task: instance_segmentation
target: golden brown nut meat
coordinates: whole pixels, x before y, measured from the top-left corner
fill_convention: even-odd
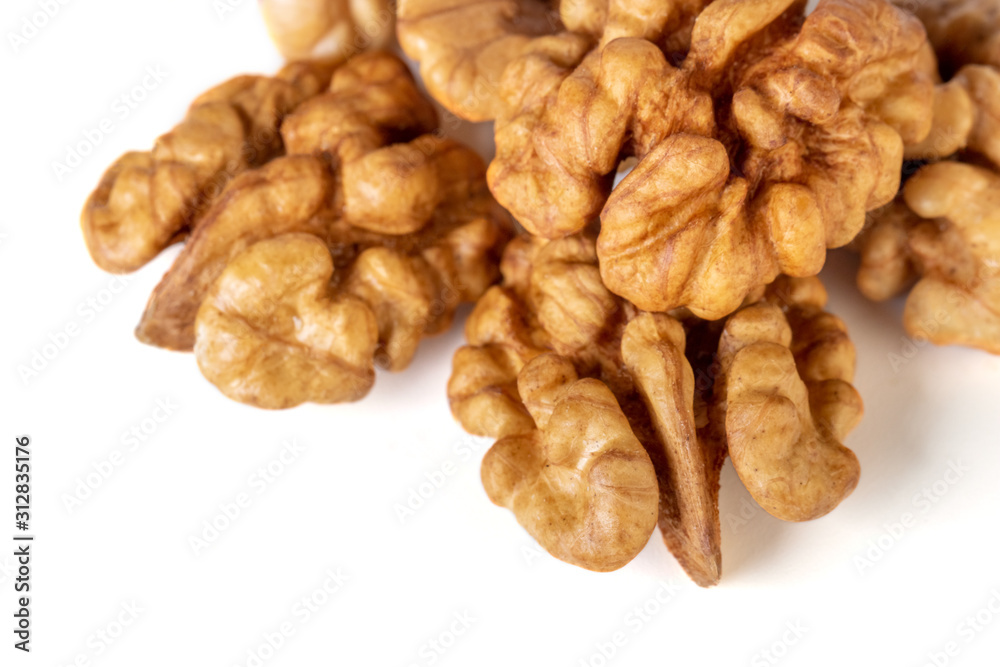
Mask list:
[[[184,120],[168,133],[160,137],[151,151],[126,153],[108,169],[86,203],[81,218],[83,234],[93,260],[104,270],[119,273],[138,269],[196,225],[196,218],[227,181],[246,169],[263,164],[282,149],[278,128],[285,115],[326,86],[330,76],[329,66],[294,62],[272,77],[240,75],[201,95],[193,102]]]
[[[338,59],[347,57],[369,48],[382,48],[391,41],[394,15],[388,0],[260,0],[260,9],[271,37],[284,57],[290,60],[307,59]]]
[[[286,155],[237,176],[214,202],[151,297],[136,333],[142,341],[180,351],[195,348],[204,374],[232,398],[264,407],[289,407],[305,401],[328,402],[361,398],[369,386],[360,380],[337,389],[332,370],[315,370],[314,382],[291,387],[291,376],[268,361],[299,353],[295,341],[306,318],[294,308],[327,313],[327,304],[318,296],[307,304],[288,293],[304,291],[292,254],[310,246],[301,235],[316,237],[329,261],[308,273],[310,295],[322,281],[338,303],[361,304],[372,323],[373,342],[368,346],[366,334],[352,343],[350,371],[365,379],[356,359],[400,371],[409,364],[421,339],[447,328],[459,303],[477,299],[497,277],[498,254],[509,236],[509,220],[487,191],[484,162],[469,149],[453,141],[424,133],[435,129],[436,117],[428,102],[420,97],[403,63],[386,53],[370,53],[353,59],[336,72],[329,92],[302,106],[282,127],[286,144],[304,154]],[[347,306],[337,306],[333,314],[315,315],[337,325]],[[337,348],[318,360],[348,359],[347,351]],[[274,261],[254,276],[253,261]],[[309,329],[310,341],[327,340]],[[260,243],[275,238],[295,240],[271,244]],[[249,328],[245,341],[233,334]],[[247,295],[240,290],[263,290],[263,294]]]
[[[194,341],[193,323],[202,299],[231,258],[255,242],[283,233],[319,231],[322,227],[313,219],[325,207],[330,178],[321,160],[310,156],[287,156],[273,160],[262,167],[242,173],[227,186],[202,218],[170,269],[153,292],[135,334],[141,341],[169,349],[188,351],[192,349]]]
[[[908,244],[910,234],[920,220],[906,205],[900,197],[893,202],[871,214],[871,223],[857,239],[855,246],[860,255],[860,264],[856,280],[859,290],[868,298],[874,301],[883,301],[891,298],[910,288],[917,278],[917,271]]]
[[[332,294],[329,287],[334,268],[328,249],[318,237],[305,234],[288,234],[257,243],[234,257],[206,296],[197,316],[195,353],[201,372],[229,398],[259,407],[276,409],[292,407],[304,402],[329,403],[357,400],[367,393],[374,381],[373,355],[379,338],[375,317],[366,303],[350,295]]]
[[[891,0],[897,5],[916,14],[926,27],[929,39],[947,71],[954,72],[964,65],[972,63],[985,64],[1000,67],[1000,6],[993,0]]]
[[[904,314],[904,324],[911,335],[925,337],[936,343],[970,345],[1000,355],[1000,175],[982,168],[955,162],[945,162],[926,167],[908,181],[904,190],[904,199],[908,207],[927,222],[916,227],[909,240],[909,246],[920,267],[921,278],[909,296]]]
[[[430,101],[420,93],[406,65],[397,58],[381,51],[355,57],[336,70],[330,82],[329,90],[304,104],[282,124],[281,133],[290,154],[324,153],[336,162],[341,164],[355,160],[376,149],[392,143],[406,141],[438,129],[437,115]]]
[[[394,140],[406,142],[436,128],[436,117],[428,102],[422,99],[404,65],[397,58],[380,52],[356,57],[335,72],[328,91],[305,104],[282,125],[282,136],[292,154],[275,160],[238,176],[213,203],[175,262],[153,294],[136,332],[141,341],[177,350],[192,350],[194,317],[205,294],[230,259],[247,246],[265,238],[291,232],[340,234],[331,244],[344,244],[353,260],[355,238],[363,229],[350,224],[332,225],[344,217],[350,223],[362,218],[362,228],[395,236],[400,232],[384,221],[410,220],[404,231],[427,225],[434,230],[433,218],[442,218],[457,227],[488,211],[491,203],[482,185],[482,167],[477,158],[455,144],[430,137],[407,144],[390,144]],[[433,207],[423,206],[416,220],[412,204],[426,195],[429,181],[436,185],[457,181],[467,185]],[[390,158],[373,165],[370,153],[392,152]],[[382,209],[381,218],[369,217],[374,209]],[[356,201],[366,204],[355,215]],[[333,160],[335,170],[332,174],[326,162]]]
[[[524,436],[548,421],[560,392],[573,393],[579,373],[594,378],[591,390],[605,397],[596,402],[615,414],[624,412],[630,438],[641,441],[654,465],[648,475],[661,479],[652,495],[653,509],[659,504],[659,517],[648,523],[634,523],[613,542],[589,543],[586,561],[562,547],[573,536],[563,532],[592,520],[588,514],[574,514],[562,523],[529,522],[518,513],[519,520],[556,557],[597,570],[614,569],[627,563],[645,544],[657,520],[669,545],[691,576],[704,586],[716,583],[719,573],[718,476],[722,461],[721,450],[706,448],[695,433],[693,372],[684,355],[684,332],[679,323],[666,315],[638,314],[635,308],[608,292],[600,280],[593,237],[575,236],[548,243],[521,237],[509,244],[503,260],[504,286],[491,288],[479,301],[465,328],[470,345],[457,351],[448,391],[454,414],[470,432],[502,437],[484,460],[484,482],[494,502],[518,510],[492,493],[497,460],[509,459],[508,448],[524,448],[525,439],[564,438],[573,431],[560,421],[564,434]],[[593,507],[586,487],[575,490],[577,501],[561,501],[564,509]],[[620,442],[620,428],[604,433],[608,441]],[[628,470],[634,477],[636,461],[630,454]],[[633,498],[629,498],[629,516],[636,517]],[[648,396],[652,406],[647,408],[642,395]],[[563,485],[563,494],[574,490]]]
[[[893,203],[874,213],[872,223],[856,243],[862,259],[857,278],[859,289],[872,300],[884,300],[904,291],[916,282],[905,303],[904,324],[910,335],[941,344],[967,345],[1000,354],[1000,281],[997,269],[1000,256],[1000,220],[997,216],[1000,185],[1000,69],[987,65],[965,65],[950,81],[937,87],[932,131],[924,141],[907,147],[907,157],[923,160],[951,159],[921,167],[906,183],[902,194]]]
[[[396,370],[406,367],[421,336],[410,327],[435,333],[446,327],[457,304],[478,297],[496,278],[496,258],[507,236],[507,223],[485,188],[483,162],[470,150],[454,142],[435,138],[415,165],[418,176],[428,169],[441,200],[421,221],[420,228],[401,234],[393,223],[386,232],[373,231],[366,225],[354,225],[345,208],[330,210],[330,201],[350,199],[345,179],[338,183],[321,158],[305,155],[285,156],[238,177],[216,202],[151,297],[136,333],[142,341],[170,349],[189,350],[194,342],[193,320],[203,297],[231,259],[244,248],[263,239],[292,232],[312,233],[326,240],[340,267],[357,262],[371,265],[365,279],[357,278],[349,287],[359,293],[396,294],[402,302],[378,308],[384,365]],[[372,182],[358,181],[358,189],[388,193],[381,209],[390,219],[397,206],[403,215],[414,215],[406,193],[415,191],[408,173],[411,162],[397,172],[391,169],[372,175]],[[417,310],[403,317],[409,307]],[[392,333],[401,326],[403,333]]]
[[[982,65],[969,65],[962,68],[950,82],[936,86],[933,115],[932,130],[923,141],[906,146],[907,159],[928,160],[950,157],[960,150],[965,149],[991,162],[996,168],[1000,169],[1000,69]]]
[[[890,201],[898,188],[904,141],[921,142],[930,130],[933,79],[924,67],[926,36],[918,21],[883,0],[822,0],[811,16],[803,17],[804,3],[791,0],[718,0],[714,2],[672,2],[665,5],[562,3],[561,22],[545,22],[545,12],[529,0],[492,5],[479,27],[450,39],[477,3],[410,0],[401,6],[400,34],[404,49],[420,60],[431,89],[451,111],[475,119],[495,117],[497,154],[487,173],[494,196],[532,233],[552,239],[575,233],[600,217],[598,251],[603,282],[614,292],[646,310],[664,312],[683,306],[706,319],[718,319],[735,310],[749,294],[782,274],[815,275],[823,265],[826,248],[847,244],[863,227],[866,212]],[[612,182],[622,159],[633,155],[639,162],[612,193]]]
[[[817,279],[782,279],[767,289],[766,298],[783,306],[764,305],[773,319],[756,333],[775,336],[784,331],[784,391],[806,401],[794,424],[784,421],[789,433],[798,425],[800,436],[789,442],[735,417],[730,424],[726,417],[726,378],[718,379],[719,370],[712,361],[718,348],[720,359],[736,354],[732,344],[720,348],[721,325],[678,313],[676,317],[643,312],[608,291],[600,280],[593,234],[585,233],[549,242],[520,236],[509,244],[501,264],[504,282],[484,293],[465,325],[468,345],[456,351],[448,394],[454,416],[472,433],[502,438],[484,461],[484,483],[494,502],[512,508],[531,533],[557,557],[580,564],[578,557],[567,555],[565,539],[590,519],[582,508],[591,507],[586,489],[576,489],[576,501],[559,500],[559,507],[581,512],[557,522],[545,522],[549,514],[531,513],[527,520],[497,486],[510,490],[517,480],[535,480],[528,472],[545,463],[538,444],[549,435],[538,434],[557,402],[582,376],[609,390],[633,434],[649,454],[659,489],[658,523],[667,545],[692,579],[704,587],[716,584],[722,571],[718,509],[719,477],[730,433],[749,452],[755,435],[764,449],[756,455],[769,464],[747,477],[748,484],[773,485],[785,462],[774,454],[783,448],[804,461],[847,433],[860,414],[860,402],[848,383],[853,372],[853,352],[840,321],[821,311],[827,297]],[[809,481],[812,495],[764,505],[778,516],[800,520],[827,512],[854,487],[829,475],[841,475],[832,456],[825,466],[815,465],[800,477],[817,476]],[[734,385],[746,375],[756,376],[765,360],[746,354],[739,372],[728,376],[739,398],[737,414],[749,415],[749,389]],[[631,557],[602,543],[607,562],[620,566]],[[640,548],[648,536],[630,532],[623,542]],[[585,567],[603,560],[589,551]],[[516,460],[517,475],[500,464]],[[741,329],[743,346],[751,346],[749,333]],[[747,309],[729,318],[749,318]],[[618,439],[619,428],[605,434]]]
[[[806,311],[797,306],[792,311],[797,326],[795,331],[779,307],[765,302],[744,308],[727,319],[719,349],[721,380],[716,384],[717,400],[722,400],[729,455],[738,474],[754,499],[770,514],[788,521],[807,521],[827,514],[856,488],[861,468],[854,453],[840,443],[856,425],[863,411],[860,398],[850,383],[854,372],[854,350],[841,320],[821,310],[821,303]]]
[[[995,169],[1000,170],[1000,67],[970,65],[961,69],[954,80],[968,92],[975,109],[974,121],[968,139],[968,149],[984,157],[991,162]]]
[[[612,392],[596,379],[577,379],[573,364],[555,354],[542,354],[523,367],[517,383],[535,422],[535,428],[499,439],[482,460],[482,477],[486,492],[494,503],[509,508],[529,533],[549,552],[562,560],[595,571],[616,570],[631,560],[646,544],[656,524],[658,496],[656,477],[648,455],[635,437]]]
[[[693,19],[712,0],[670,0],[655,2],[560,2],[556,10],[548,3],[532,0],[508,0],[492,3],[445,0],[401,0],[398,11],[398,36],[405,52],[420,62],[422,77],[432,95],[455,114],[472,121],[490,120],[498,116],[504,104],[502,86],[505,67],[518,59],[536,52],[545,52],[555,62],[569,67],[579,62],[587,51],[598,42],[603,45],[618,37],[638,37],[662,43],[668,53],[683,53],[689,49]]]
[[[695,393],[694,371],[684,354],[686,337],[681,323],[665,315],[642,313],[626,325],[621,342],[621,356],[641,401],[632,401],[631,420],[637,430],[641,432],[656,469],[660,494],[658,526],[668,547],[691,578],[701,586],[712,586],[721,578],[721,538],[718,514],[719,477],[725,453],[723,429],[699,428],[695,412],[697,402],[703,399]]]

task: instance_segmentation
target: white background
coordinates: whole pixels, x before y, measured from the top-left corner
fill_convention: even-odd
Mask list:
[[[720,587],[702,591],[688,582],[656,534],[636,561],[614,574],[591,574],[541,554],[509,513],[488,503],[478,478],[479,459],[489,442],[465,437],[449,415],[444,389],[461,328],[425,342],[407,373],[379,376],[373,392],[359,404],[266,413],[226,400],[200,375],[192,357],[143,346],[131,336],[148,295],[177,252],[159,257],[91,317],[86,300],[101,297],[111,280],[91,263],[78,230],[79,209],[104,169],[125,149],[144,149],[180,119],[194,95],[239,72],[272,72],[281,65],[251,0],[219,18],[211,0],[69,2],[15,54],[7,35],[38,7],[30,0],[5,0],[2,12],[3,213],[0,217],[0,311],[2,318],[0,510],[0,665],[245,665],[267,635],[289,622],[295,633],[263,665],[330,665],[767,665],[761,651],[773,647],[781,665],[922,665],[953,641],[955,657],[938,656],[938,664],[995,665],[1000,651],[1000,613],[982,611],[985,626],[961,625],[991,602],[1000,611],[1000,446],[1000,359],[977,351],[911,346],[900,325],[900,301],[883,307],[863,302],[852,286],[853,257],[836,252],[825,271],[833,310],[846,319],[859,349],[858,387],[866,402],[866,418],[847,442],[860,456],[864,471],[858,490],[830,516],[806,525],[787,524],[756,510],[730,467],[724,471],[722,496],[724,574]],[[33,652],[26,656],[12,648],[13,437],[26,433],[33,439]],[[105,117],[114,119],[114,131],[60,183],[51,166]],[[197,556],[188,539],[244,491],[253,502]],[[71,322],[81,329],[35,378],[22,379],[17,370]],[[64,498],[117,449],[125,460],[82,504],[69,511]],[[259,495],[249,479],[293,438],[305,450]],[[115,99],[141,83],[146,68],[159,66],[167,76],[124,120],[112,111]],[[159,399],[179,406],[134,452],[121,442],[122,434],[151,416]],[[403,523],[394,509],[419,484],[442,469],[454,473]],[[349,580],[307,619],[294,606],[339,569]],[[98,638],[131,602],[142,609],[110,646]],[[457,613],[475,620],[452,644],[449,630]],[[606,661],[598,649],[617,635],[625,643]],[[892,537],[887,528],[909,513],[915,521]],[[916,498],[937,483],[935,503]],[[436,654],[427,642],[439,639],[450,647]],[[960,477],[948,473],[953,463],[967,468]],[[893,369],[890,354],[907,361]]]

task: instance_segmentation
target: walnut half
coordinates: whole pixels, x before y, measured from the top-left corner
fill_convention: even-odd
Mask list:
[[[907,146],[907,157],[928,162],[909,177],[896,201],[872,214],[872,222],[855,244],[862,258],[856,281],[861,292],[873,300],[885,300],[910,288],[904,311],[904,326],[911,336],[943,345],[951,344],[966,345],[1000,355],[1000,140],[1000,68],[986,64],[969,64],[962,66],[951,80],[936,87],[932,132],[925,140]],[[957,58],[957,45],[969,46],[968,58],[987,60],[977,27],[982,21],[998,19],[982,14],[980,3],[963,1],[930,3],[944,12],[939,16],[919,10],[943,59]],[[927,56],[927,68],[934,71],[937,66],[933,52]],[[959,38],[964,31],[970,31],[964,40]]]
[[[752,495],[771,513],[786,520],[805,520],[826,514],[852,491],[858,480],[857,458],[840,443],[861,417],[861,402],[850,383],[854,368],[854,351],[841,320],[823,311],[827,295],[817,278],[781,278],[724,321],[709,323],[681,310],[669,314],[644,312],[609,291],[601,281],[593,232],[550,241],[519,236],[508,245],[501,263],[504,282],[487,290],[466,322],[467,345],[456,352],[448,391],[453,414],[469,432],[501,438],[484,460],[483,477],[491,500],[511,509],[531,534],[556,557],[594,570],[619,568],[639,551],[648,536],[644,523],[623,520],[624,509],[638,507],[631,496],[620,496],[625,505],[613,505],[615,542],[589,528],[600,503],[593,496],[603,490],[579,485],[579,477],[560,477],[559,500],[546,501],[536,485],[547,491],[555,487],[536,471],[583,445],[563,445],[557,458],[546,443],[569,442],[584,432],[588,443],[626,443],[618,413],[622,413],[630,433],[648,453],[658,490],[657,522],[666,544],[690,577],[701,586],[715,585],[721,576],[721,545],[718,504],[720,470],[728,450]],[[582,381],[590,402],[603,416],[586,424],[553,420],[561,400],[573,405]],[[637,475],[638,459],[629,454],[628,475]],[[590,459],[572,459],[576,471],[583,470]],[[769,420],[757,419],[760,409],[768,410]],[[584,552],[568,548],[582,539]]]
[[[83,235],[94,262],[106,271],[118,273],[135,271],[198,225],[201,214],[228,181],[248,169],[262,165],[282,150],[278,128],[285,116],[328,84],[332,69],[325,64],[291,63],[274,76],[238,76],[202,94],[192,104],[185,118],[171,131],[158,138],[152,151],[126,153],[106,171],[96,189],[89,197],[80,218]]]
[[[403,48],[418,61],[431,91],[454,113],[473,120],[495,119],[496,155],[487,172],[492,193],[531,234],[554,239],[577,233],[600,219],[597,249],[602,279],[610,291],[653,313],[684,307],[704,319],[721,319],[779,275],[811,276],[821,271],[827,249],[846,245],[862,230],[866,212],[890,202],[899,186],[904,144],[922,141],[930,131],[933,79],[923,67],[927,36],[918,20],[883,0],[823,0],[806,16],[804,2],[792,0],[675,0],[654,6],[641,3],[562,3],[555,7],[537,0],[511,0],[486,6],[473,0],[407,0],[401,4],[399,31]],[[626,158],[637,163],[612,191],[615,175]]]

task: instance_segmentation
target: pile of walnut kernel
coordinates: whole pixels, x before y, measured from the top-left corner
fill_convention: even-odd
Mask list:
[[[400,372],[410,363],[421,338],[448,329],[458,304],[475,300],[498,278],[497,260],[511,232],[509,219],[487,191],[484,162],[470,149],[439,134],[437,114],[400,59],[384,52],[369,52],[340,63],[292,62],[274,77],[246,76],[230,80],[196,99],[182,123],[158,139],[152,151],[126,154],[109,169],[87,202],[82,217],[83,232],[94,261],[111,272],[138,269],[168,245],[183,238],[184,247],[151,296],[135,334],[141,341],[172,350],[194,351],[201,373],[230,398],[263,408],[288,408],[304,402],[333,403],[361,399],[374,384],[374,365]]]
[[[886,299],[909,288],[904,322],[911,334],[1000,352],[1000,10],[992,0],[924,0],[912,16],[907,0],[822,0],[807,16],[803,0],[503,0],[401,0],[396,18],[385,1],[286,0],[260,3],[270,32],[289,63],[276,76],[239,76],[198,97],[183,120],[148,152],[127,153],[110,167],[83,208],[83,233],[95,263],[109,272],[133,272],[176,241],[185,246],[151,297],[136,334],[145,343],[194,353],[203,375],[230,398],[267,409],[358,400],[372,387],[375,367],[405,370],[422,338],[448,329],[460,302],[474,302],[447,389],[453,414],[470,433],[498,438],[481,465],[485,491],[555,557],[597,572],[621,568],[645,547],[656,527],[686,573],[700,586],[716,585],[722,573],[718,479],[727,456],[755,502],[780,520],[803,521],[826,515],[854,490],[861,476],[858,458],[842,444],[864,411],[853,382],[855,350],[842,320],[825,311],[826,291],[817,277],[828,249],[850,245],[861,254],[858,286],[869,299]],[[395,17],[400,44],[419,63],[424,85],[448,111],[468,121],[494,120],[496,156],[488,166],[470,149],[442,136],[434,108],[399,58],[367,47],[384,45]]]

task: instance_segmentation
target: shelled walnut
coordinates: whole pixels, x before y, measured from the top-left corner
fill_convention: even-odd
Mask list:
[[[142,341],[172,350],[195,350],[201,371],[229,397],[261,407],[284,409],[305,401],[331,402],[360,399],[372,384],[375,363],[394,371],[407,367],[421,338],[446,330],[459,303],[476,300],[497,277],[499,254],[510,233],[510,220],[489,194],[483,161],[470,149],[437,134],[437,114],[420,92],[405,65],[395,56],[373,51],[356,57],[335,69],[327,91],[300,105],[281,125],[281,141],[288,153],[237,174],[202,214],[173,265],[152,294],[136,334]]]
[[[910,289],[904,311],[904,326],[910,335],[942,345],[960,344],[1000,354],[1000,68],[987,64],[966,64],[949,81],[936,86],[932,133],[923,141],[907,147],[907,157],[931,163],[919,167],[906,183],[896,201],[872,214],[872,222],[855,244],[862,258],[856,282],[863,294],[880,302]],[[940,16],[918,11],[947,65],[968,61],[986,60],[987,47],[977,26],[991,17],[977,13],[977,2],[937,2],[943,12]],[[931,55],[926,66],[936,73],[938,63]],[[959,44],[969,45],[968,54],[958,48]]]
[[[370,48],[375,49],[386,47],[392,39],[394,15],[391,3],[386,0],[260,0],[260,9],[269,33],[281,53],[290,60],[303,59],[341,59]]]
[[[185,119],[169,132],[158,138],[152,151],[124,153],[106,172],[84,206],[80,224],[92,259],[104,270],[117,273],[131,272],[141,267],[172,243],[182,240],[197,223],[208,204],[230,179],[275,157],[282,149],[278,128],[286,115],[327,86],[333,68],[317,63],[291,63],[274,76],[238,76],[202,94],[192,103]]]
[[[483,481],[492,500],[510,509],[530,533],[556,557],[593,570],[616,569],[634,557],[647,541],[653,525],[644,521],[649,501],[646,482],[652,469],[658,488],[658,523],[665,542],[691,578],[704,587],[716,584],[722,571],[718,505],[719,475],[728,447],[741,478],[765,509],[784,520],[808,520],[827,513],[854,489],[860,473],[856,457],[839,443],[861,416],[861,402],[850,383],[854,369],[854,352],[842,321],[822,310],[827,295],[817,279],[780,278],[725,321],[707,322],[680,310],[671,315],[644,312],[607,290],[600,278],[594,234],[586,232],[553,241],[520,237],[509,243],[501,264],[504,282],[484,293],[466,324],[467,345],[456,352],[448,390],[453,413],[470,433],[500,438],[483,461]],[[584,425],[575,415],[584,399],[603,416]],[[613,455],[618,465],[601,466],[598,485],[592,468]],[[634,452],[632,438],[642,444],[650,461]]]
[[[904,142],[917,143],[929,133],[933,81],[921,67],[927,36],[917,20],[883,0],[824,0],[806,17],[804,2],[786,0],[675,1],[654,8],[642,3],[560,3],[557,14],[536,0],[513,0],[484,7],[470,0],[405,0],[400,4],[399,31],[402,46],[418,61],[430,91],[453,113],[475,120],[494,118],[497,153],[487,173],[493,194],[530,233],[553,239],[575,233],[600,217],[601,229],[597,247],[602,278],[611,291],[647,310],[661,312],[684,306],[700,317],[717,320],[736,309],[748,295],[783,273],[805,277],[819,273],[827,248],[848,244],[863,227],[866,212],[889,202],[898,188]],[[612,181],[623,158],[637,158],[635,167],[612,192]]]
[[[927,29],[929,39],[946,70],[954,72],[964,65],[972,63],[985,64],[1000,68],[1000,6],[993,0],[892,0],[898,6],[915,13]]]

